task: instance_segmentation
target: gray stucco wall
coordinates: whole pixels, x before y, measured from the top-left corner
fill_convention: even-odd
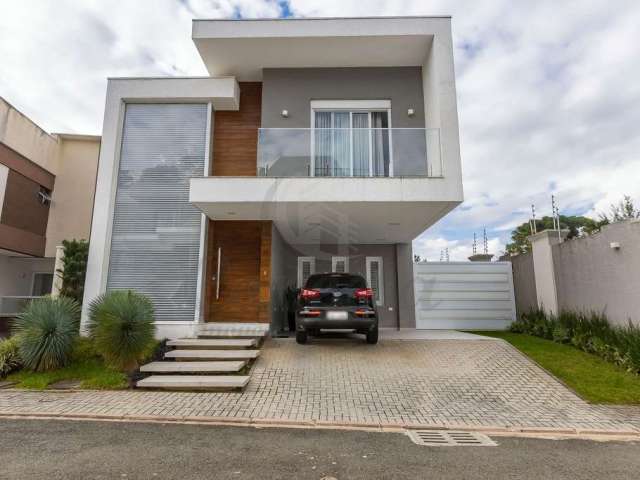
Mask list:
[[[275,234],[272,239],[272,267],[275,271],[272,275],[272,306],[273,324],[277,321],[284,322],[284,310],[278,310],[277,305],[282,302],[282,297],[287,286],[296,287],[297,279],[297,256],[312,256],[316,258],[316,273],[330,272],[332,256],[349,256],[349,272],[360,274],[366,278],[366,256],[381,256],[383,260],[384,288],[384,305],[379,307],[381,327],[396,328],[399,308],[397,290],[396,263],[396,245],[289,245],[284,242],[276,228]],[[405,306],[409,304],[409,312],[401,315],[401,327],[408,328],[415,328],[415,321],[413,299],[412,285],[410,295],[400,293]]]
[[[500,259],[512,262],[513,281],[517,315],[519,316],[537,307],[537,295],[535,283],[535,278],[533,262],[533,254],[531,252],[524,254],[520,254],[512,257],[506,256]]]
[[[560,309],[569,309],[587,311],[591,310],[604,311],[612,323],[626,324],[629,319],[640,325],[640,221],[630,221],[606,226],[600,233],[581,239],[572,240],[553,246],[553,256]],[[618,251],[610,247],[611,242],[619,242],[621,247]]]
[[[372,68],[310,68],[288,69],[264,69],[263,74],[262,109],[262,128],[310,128],[310,100],[391,100],[392,128],[424,128],[425,122],[421,67],[374,67]],[[415,109],[415,113],[411,118],[406,114],[409,108]],[[285,118],[281,116],[282,110],[288,110],[289,117]]]

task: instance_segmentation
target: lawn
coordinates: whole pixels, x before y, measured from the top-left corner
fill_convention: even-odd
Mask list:
[[[640,404],[640,377],[626,372],[618,366],[609,363],[598,357],[577,349],[572,346],[558,343],[529,335],[507,332],[472,332],[484,335],[504,339],[561,380],[583,398],[591,403],[612,404]]]

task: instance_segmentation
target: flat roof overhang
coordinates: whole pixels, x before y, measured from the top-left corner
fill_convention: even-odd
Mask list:
[[[344,243],[357,244],[385,244],[410,242],[461,202],[454,195],[444,179],[374,178],[317,178],[227,177],[207,177],[190,180],[190,202],[212,220],[272,220],[288,244]]]
[[[418,66],[424,65],[425,57],[435,36],[450,34],[450,17],[379,17],[373,18],[286,19],[274,20],[193,20],[192,38],[211,76],[234,75],[241,81],[258,81],[262,79],[262,68],[355,67]]]

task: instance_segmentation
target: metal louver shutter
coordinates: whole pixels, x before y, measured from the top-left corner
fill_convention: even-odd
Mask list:
[[[193,321],[195,313],[201,222],[201,213],[189,203],[189,178],[203,176],[206,150],[207,104],[127,104],[125,113],[113,224],[107,290],[132,289],[150,297],[155,305],[156,321]]]
[[[332,271],[338,273],[347,273],[349,270],[348,261],[348,257],[341,256],[339,257],[332,257]]]
[[[369,286],[373,291],[375,300],[377,305],[384,305],[384,282],[382,257],[366,257],[366,261],[367,281]]]
[[[307,280],[311,275],[315,273],[315,257],[298,257],[298,288],[303,288]]]

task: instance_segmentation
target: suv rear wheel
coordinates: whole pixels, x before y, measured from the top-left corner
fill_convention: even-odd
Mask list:
[[[296,334],[296,342],[299,344],[303,344],[307,343],[308,336],[306,331],[297,331]]]
[[[377,327],[368,331],[366,334],[366,342],[369,344],[376,344],[378,343],[379,331]]]

